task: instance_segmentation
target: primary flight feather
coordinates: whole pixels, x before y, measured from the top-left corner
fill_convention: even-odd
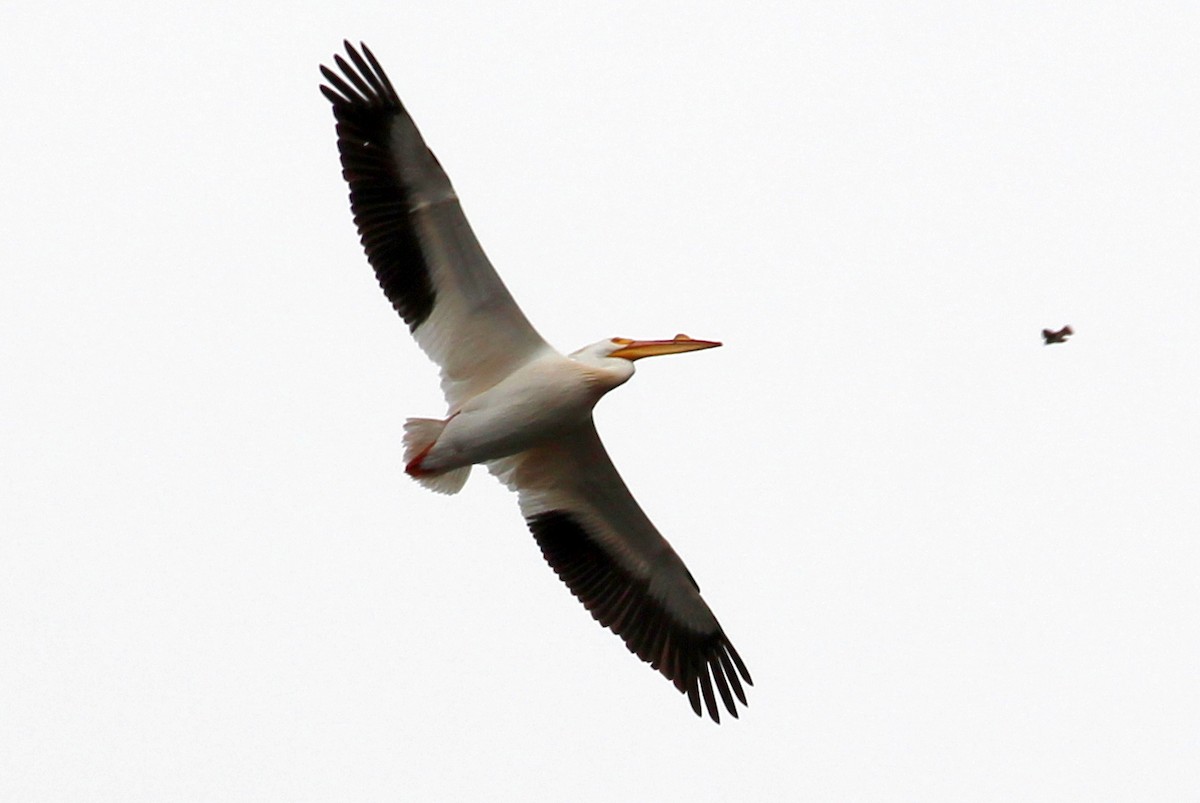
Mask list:
[[[447,175],[427,146],[376,58],[364,44],[358,50],[346,41],[346,57],[333,57],[340,73],[322,65],[322,92],[332,105],[344,178],[349,183],[351,208],[368,259],[387,298],[408,325],[419,346],[441,367],[442,387],[449,408],[444,419],[412,418],[405,424],[405,471],[426,487],[445,494],[460,491],[473,465],[482,464],[518,495],[520,508],[547,562],[598,621],[618,634],[629,648],[686,694],[694,711],[719,721],[717,695],[735,718],[751,677],[680,558],[647,518],[614,468],[594,428],[591,411],[600,398],[632,377],[637,358],[714,348],[721,344],[685,337],[646,341],[610,337],[565,356],[548,345],[532,327],[489,262],[467,222]]]

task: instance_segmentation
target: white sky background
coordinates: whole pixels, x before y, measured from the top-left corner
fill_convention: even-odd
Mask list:
[[[11,0],[1,5],[0,308],[0,798],[8,800],[1181,800],[1200,790],[1198,392],[1200,269],[1200,13],[1194,3],[847,3],[758,5],[541,3],[197,4],[180,13],[155,3],[55,5]],[[634,493],[691,568],[757,681],[742,719],[714,726],[589,617],[544,564],[511,496],[480,470],[458,498],[431,495],[402,475],[402,419],[442,412],[435,374],[377,288],[352,226],[318,71],[346,36],[370,43],[451,175],[483,245],[541,333],[567,351],[606,336],[718,338],[726,348],[649,363],[596,412],[603,436]],[[1071,323],[1078,335],[1065,346],[1042,347],[1039,329]]]

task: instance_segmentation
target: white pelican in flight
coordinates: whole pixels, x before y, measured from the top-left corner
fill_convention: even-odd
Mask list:
[[[350,187],[350,204],[366,255],[387,298],[408,325],[419,346],[439,365],[448,409],[446,419],[408,419],[404,439],[406,472],[431,490],[452,495],[462,488],[473,465],[481,463],[519,496],[519,506],[547,562],[598,622],[621,637],[629,649],[685,692],[697,716],[704,708],[719,723],[716,694],[736,718],[735,698],[746,705],[742,681],[752,683],[748,671],[701,595],[688,569],[637,504],[608,457],[593,424],[592,409],[602,396],[631,378],[637,358],[707,349],[721,344],[679,336],[668,341],[607,338],[565,357],[547,344],[526,319],[486,257],[468,223],[449,180],[369,49],[345,43],[348,60],[334,56],[340,74],[322,65],[322,93],[332,103],[343,175]]]

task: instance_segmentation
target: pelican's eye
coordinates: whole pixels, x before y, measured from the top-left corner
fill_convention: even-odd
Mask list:
[[[632,339],[618,337],[614,337],[610,340],[617,345],[626,346],[634,342]]]

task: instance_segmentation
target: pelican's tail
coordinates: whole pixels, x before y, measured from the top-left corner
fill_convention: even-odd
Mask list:
[[[463,488],[469,476],[472,466],[468,465],[444,471],[429,471],[422,466],[422,461],[435,444],[446,424],[445,420],[422,418],[408,418],[404,427],[405,433],[403,438],[405,469],[407,473],[425,487],[442,494],[455,494]]]

